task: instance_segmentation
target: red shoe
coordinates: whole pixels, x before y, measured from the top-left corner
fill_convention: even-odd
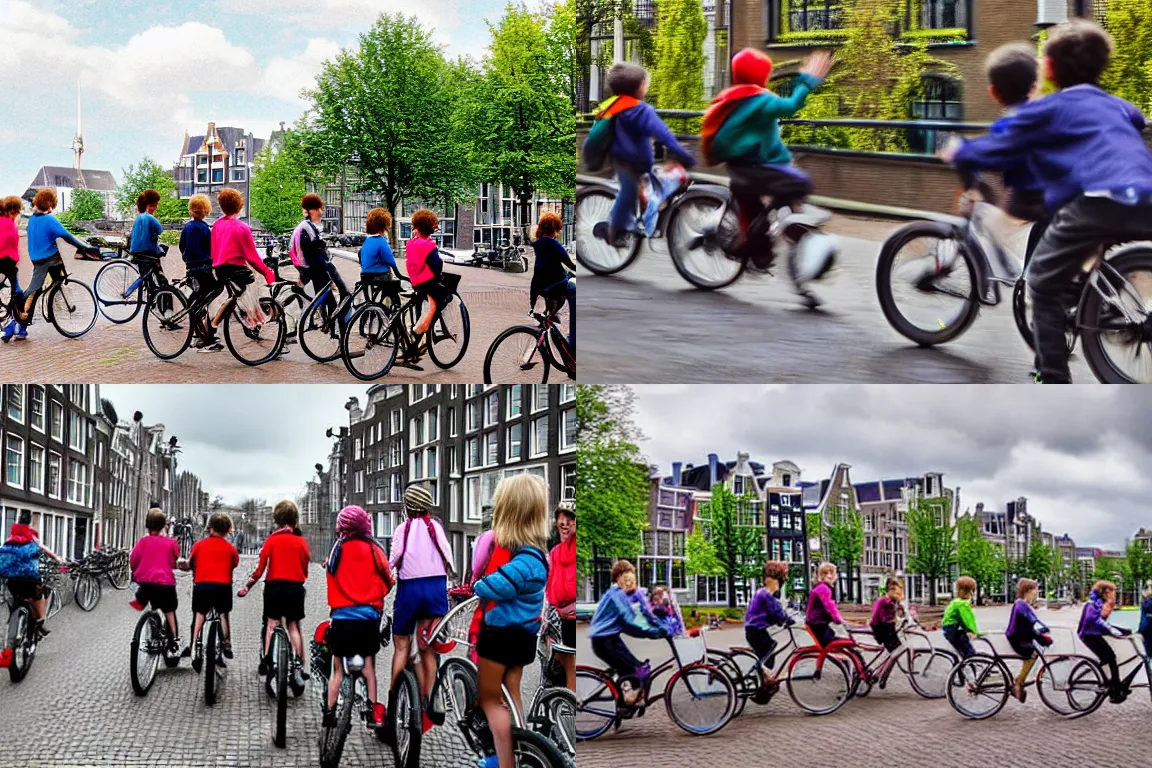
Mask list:
[[[133,608],[138,611],[143,611],[145,608],[145,606],[135,599],[130,601],[129,605]]]
[[[427,714],[423,714],[422,717],[423,718],[422,733],[426,733],[434,727],[434,723],[428,718]]]
[[[5,668],[11,665],[13,654],[11,649],[5,647],[0,653],[0,668]]]
[[[373,725],[377,728],[383,728],[385,723],[386,713],[385,704],[378,702],[374,704],[373,703],[372,716]]]

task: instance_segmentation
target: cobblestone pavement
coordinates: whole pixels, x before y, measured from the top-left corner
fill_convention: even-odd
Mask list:
[[[692,737],[675,726],[659,703],[639,719],[625,721],[619,730],[576,747],[579,768],[615,768],[622,765],[669,765],[674,754],[676,765],[762,766],[853,766],[857,768],[907,768],[923,766],[946,768],[1003,765],[1013,768],[1062,768],[1097,764],[1103,759],[1126,765],[1148,765],[1147,733],[1152,704],[1148,688],[1138,688],[1123,705],[1104,704],[1099,712],[1078,720],[1065,721],[1044,706],[1033,686],[1024,705],[1010,698],[1001,712],[987,721],[971,721],[958,714],[946,700],[925,700],[915,694],[905,679],[894,677],[886,690],[874,690],[864,699],[851,700],[832,715],[817,717],[803,714],[783,689],[767,707],[749,703],[745,712],[711,737]],[[1038,613],[1053,629],[1057,646],[1068,643],[1080,610]],[[637,656],[658,663],[669,656],[667,643],[627,640]],[[1001,629],[1006,625],[1008,609],[977,609],[977,623],[982,630]],[[709,633],[709,647],[745,645],[741,628]],[[586,625],[578,627],[578,663],[599,665],[586,638]],[[1134,626],[1132,616],[1115,614],[1117,624]],[[935,632],[932,644],[945,642]],[[1136,684],[1146,681],[1142,673]]]
[[[190,349],[173,361],[158,360],[143,342],[140,317],[123,325],[115,325],[100,315],[94,328],[83,338],[72,340],[63,337],[37,313],[36,322],[30,327],[28,339],[0,345],[0,367],[6,380],[27,382],[182,383],[343,383],[356,381],[340,359],[324,364],[313,362],[294,342],[282,359],[254,368],[238,362],[227,349],[207,354]],[[443,371],[427,358],[421,362],[422,372],[397,366],[382,380],[392,383],[441,382],[481,382],[484,358],[491,341],[506,327],[535,323],[527,316],[532,264],[530,252],[529,272],[517,274],[450,264],[445,268],[462,276],[460,292],[470,313],[471,333],[467,354],[456,367]],[[70,275],[91,284],[102,263],[74,259],[71,245],[60,245]],[[341,276],[351,287],[359,275],[355,251],[332,249]],[[174,246],[163,264],[169,279],[183,276],[186,270]],[[21,237],[20,283],[27,286],[33,270],[26,254],[26,239]],[[290,277],[295,271],[286,268],[283,277]],[[566,307],[563,322],[568,323]]]
[[[105,581],[102,601],[91,614],[70,605],[47,623],[52,633],[39,648],[33,666],[24,682],[14,685],[0,673],[0,733],[6,734],[0,752],[0,766],[50,766],[57,768],[176,766],[192,768],[319,765],[317,740],[320,729],[320,688],[314,675],[301,699],[289,699],[286,749],[277,749],[272,743],[274,701],[267,697],[257,671],[263,587],[235,603],[231,616],[234,653],[216,706],[204,705],[202,677],[191,669],[188,659],[170,671],[162,665],[147,697],[135,697],[129,678],[129,648],[138,613],[127,604],[132,592],[111,590]],[[422,766],[473,768],[475,762],[458,731],[447,725],[432,729],[423,739]],[[345,766],[393,766],[391,751],[364,728],[354,724],[340,765]],[[303,625],[308,637],[327,614],[322,569],[312,566]],[[189,575],[178,574],[180,633],[187,642],[191,584]],[[238,582],[255,567],[255,556],[244,556],[236,573]],[[539,666],[525,668],[525,692],[536,684]],[[391,646],[378,655],[378,669],[390,670]],[[379,674],[382,689],[390,671]]]

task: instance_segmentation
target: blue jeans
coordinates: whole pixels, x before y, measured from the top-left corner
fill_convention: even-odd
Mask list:
[[[622,165],[616,165],[616,171],[619,185],[619,189],[610,215],[609,224],[614,237],[630,229],[633,221],[639,194],[639,184],[640,174],[633,169]]]

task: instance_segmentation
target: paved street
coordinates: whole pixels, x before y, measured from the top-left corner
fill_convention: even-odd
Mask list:
[[[243,365],[226,349],[208,354],[190,349],[174,361],[160,361],[149,350],[143,340],[140,317],[124,325],[114,325],[102,316],[89,334],[73,341],[60,336],[50,324],[44,322],[39,313],[27,339],[0,346],[0,368],[8,381],[65,383],[99,381],[103,383],[343,383],[356,381],[340,359],[324,364],[315,363],[293,342],[284,358],[255,368]],[[426,357],[420,372],[397,366],[382,380],[393,383],[444,382],[481,382],[485,354],[494,337],[510,325],[535,324],[527,315],[532,264],[529,250],[529,272],[519,274],[447,264],[447,271],[462,274],[460,292],[470,312],[471,336],[466,356],[456,367],[443,371]],[[64,243],[60,246],[70,275],[85,280],[90,286],[101,263],[72,259],[74,249]],[[355,250],[332,249],[339,271],[350,287],[360,274]],[[163,265],[170,279],[186,274],[177,248],[173,247]],[[26,251],[26,238],[21,238],[20,283],[26,286],[33,272]],[[282,272],[285,278],[295,275],[290,267]]]
[[[101,602],[92,613],[84,613],[74,605],[64,608],[48,625],[52,633],[39,648],[29,676],[18,685],[11,684],[6,673],[0,675],[0,732],[5,734],[0,766],[52,766],[56,768],[175,766],[194,768],[222,766],[318,766],[319,690],[315,676],[302,697],[289,703],[287,746],[281,751],[272,744],[274,701],[268,698],[256,671],[262,604],[262,586],[244,599],[236,599],[231,624],[235,659],[230,663],[218,703],[212,709],[204,705],[202,679],[185,659],[174,671],[161,667],[148,697],[138,698],[132,691],[129,674],[129,647],[138,613],[127,606],[132,593],[114,591],[105,584]],[[473,768],[475,763],[458,732],[447,726],[432,729],[424,738],[422,766]],[[341,762],[342,766],[392,766],[391,751],[364,728],[354,724]],[[310,576],[304,627],[308,636],[327,614],[322,569],[314,564]],[[187,639],[191,576],[179,574],[181,634]],[[538,664],[525,669],[525,691],[537,682]],[[236,580],[255,567],[255,557],[244,556]],[[377,658],[381,669],[390,669],[391,646]],[[390,673],[380,673],[380,681],[390,679]]]
[[[784,689],[767,707],[749,703],[745,712],[712,737],[691,737],[673,724],[659,703],[641,719],[625,721],[619,731],[577,746],[580,768],[615,768],[621,765],[668,765],[673,754],[677,765],[856,766],[860,768],[906,768],[929,765],[939,768],[972,768],[976,766],[1009,765],[1015,768],[1049,768],[1093,765],[1104,759],[1130,765],[1147,765],[1147,726],[1152,710],[1148,689],[1137,689],[1122,706],[1105,703],[1100,711],[1079,720],[1065,721],[1043,706],[1033,686],[1024,705],[1010,698],[1001,713],[986,721],[971,721],[958,714],[945,700],[925,700],[915,694],[905,679],[894,677],[886,691],[874,689],[866,698],[849,701],[839,711],[824,717],[808,716],[796,707]],[[1079,607],[1057,611],[1037,611],[1041,619],[1052,627],[1057,650],[1065,650],[1080,614]],[[1008,608],[976,608],[977,625],[984,631],[1003,629],[1007,622]],[[627,639],[637,656],[657,663],[668,657],[667,643]],[[710,647],[746,645],[741,627],[708,633]],[[587,625],[579,625],[578,657],[582,663],[597,664],[586,636]],[[1135,627],[1137,613],[1115,613],[1114,623]],[[933,632],[933,645],[947,642]]]
[[[1010,292],[1003,292],[1000,306],[982,309],[976,321],[960,339],[933,349],[920,349],[894,331],[883,316],[875,292],[875,266],[880,244],[901,221],[874,221],[836,215],[827,230],[843,238],[840,265],[813,289],[824,303],[820,311],[811,313],[801,305],[782,270],[771,276],[745,276],[728,288],[713,292],[697,291],[676,272],[663,239],[653,241],[630,268],[614,276],[598,277],[582,269],[582,303],[589,308],[583,316],[582,373],[589,381],[637,382],[750,382],[1029,383],[1033,356],[1016,331],[1010,307]],[[1079,355],[1072,356],[1072,375],[1078,383],[1096,382]]]

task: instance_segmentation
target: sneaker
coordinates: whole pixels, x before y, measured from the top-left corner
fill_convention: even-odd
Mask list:
[[[384,703],[377,702],[372,705],[371,721],[372,727],[381,728],[384,726],[386,715],[386,709]]]
[[[268,674],[268,664],[266,658],[262,657],[261,658],[258,665],[258,675],[261,677],[266,677]]]
[[[479,759],[477,764],[478,768],[499,768],[498,756],[494,754],[492,755],[488,755]]]
[[[18,323],[15,335],[15,338],[19,340],[23,339],[27,339],[27,329],[25,325]]]
[[[192,656],[192,646],[190,645],[182,649],[184,650],[180,653],[181,658],[188,658]]]
[[[233,654],[231,646],[230,641],[225,641],[223,644],[222,651],[224,658],[229,659],[229,660],[233,659]]]
[[[0,340],[6,343],[10,341],[13,337],[15,335],[18,324],[15,320],[11,320],[8,325],[4,327]]]
[[[194,656],[192,662],[192,666],[195,672],[199,673],[202,671],[203,661],[203,649],[201,644],[197,643]]]
[[[50,630],[47,629],[43,621],[40,621],[36,627],[36,635],[37,641],[46,637],[50,634]]]
[[[218,340],[208,345],[198,348],[197,351],[202,352],[216,352],[220,351],[224,349],[224,347]]]
[[[203,349],[219,342],[217,337],[215,336],[208,339],[199,339],[193,344],[193,348],[199,350]]]
[[[138,600],[134,598],[128,603],[132,608],[138,611],[143,611],[146,607],[138,601]]]

